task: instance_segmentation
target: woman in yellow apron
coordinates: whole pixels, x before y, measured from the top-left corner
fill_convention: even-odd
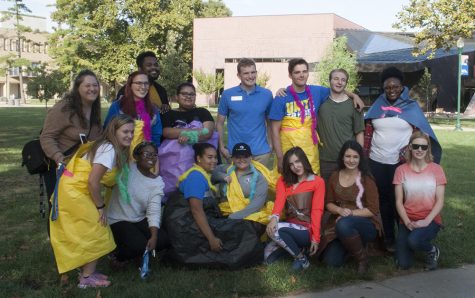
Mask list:
[[[109,187],[117,183],[122,192],[127,193],[126,189],[128,172],[128,150],[133,137],[134,123],[132,119],[125,115],[120,115],[112,120],[106,128],[102,137],[94,143],[88,143],[80,147],[66,167],[59,179],[52,201],[53,206],[50,219],[51,241],[59,273],[64,273],[79,267],[81,270],[78,287],[82,288],[95,287],[106,287],[111,284],[106,275],[95,272],[98,259],[114,250],[116,246],[104,211],[105,201],[101,194],[101,184]]]
[[[220,165],[213,171],[212,180],[213,183],[220,183],[220,190],[223,201],[218,205],[223,216],[227,216],[232,219],[243,219],[251,221],[259,236],[263,234],[269,221],[273,206],[273,202],[267,201],[269,188],[269,184],[275,191],[275,182],[272,177],[271,173],[265,166],[258,162],[251,159],[252,154],[249,146],[244,143],[237,143],[232,150],[232,159],[233,163],[230,165]]]

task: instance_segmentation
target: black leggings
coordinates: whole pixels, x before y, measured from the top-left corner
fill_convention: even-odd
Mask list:
[[[51,215],[52,204],[51,203],[50,199],[54,192],[56,181],[56,167],[54,161],[50,161],[50,167],[48,171],[42,174],[43,175],[44,183],[45,188],[47,197],[46,198],[48,204],[47,221],[47,229],[48,237],[50,234],[50,223],[49,219]]]
[[[372,174],[375,178],[375,181],[378,189],[380,210],[383,226],[385,242],[390,243],[395,241],[395,228],[398,218],[395,203],[395,198],[394,185],[392,184],[395,171],[399,164],[383,164],[370,159],[369,164]]]
[[[151,236],[150,230],[146,218],[137,223],[122,221],[115,223],[110,226],[117,246],[117,252],[116,256],[119,261],[123,261],[142,256],[145,250],[147,243]],[[155,251],[159,251],[170,247],[168,235],[164,229],[159,229]]]

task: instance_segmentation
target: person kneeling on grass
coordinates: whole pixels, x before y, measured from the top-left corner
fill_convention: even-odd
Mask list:
[[[100,287],[106,287],[111,284],[107,276],[96,272],[96,266],[99,258],[113,251],[116,247],[110,228],[107,224],[107,218],[104,210],[105,201],[101,193],[101,184],[110,187],[117,183],[123,183],[122,178],[127,170],[128,153],[134,130],[134,121],[126,115],[120,115],[111,121],[105,130],[101,138],[94,142],[82,145],[70,161],[60,178],[55,193],[52,198],[53,207],[50,218],[51,245],[52,245],[59,273],[61,274],[80,267],[79,288]]]
[[[169,235],[172,248],[171,253],[172,258],[182,264],[188,265],[236,269],[262,263],[263,249],[258,237],[251,223],[245,220],[224,218],[221,216],[213,193],[215,189],[210,180],[210,173],[215,169],[217,161],[217,155],[215,147],[208,143],[195,143],[193,147],[195,154],[195,165],[183,174],[179,179],[178,191],[171,194],[164,211],[164,223]]]
[[[277,252],[276,247],[279,246],[284,249],[294,257],[292,269],[296,271],[308,268],[310,264],[305,252],[308,247],[310,256],[314,255],[317,251],[320,240],[320,227],[323,210],[325,189],[325,184],[322,178],[314,174],[309,161],[303,150],[299,147],[293,147],[284,154],[283,161],[283,175],[279,178],[277,182],[275,203],[270,222],[267,226],[267,234],[273,241],[268,244],[266,248],[265,255],[266,260],[269,264],[269,258],[274,251]],[[287,213],[285,222],[279,222],[280,215],[285,205]]]
[[[232,165],[225,164],[217,166],[211,177],[212,183],[220,183],[219,185],[222,201],[219,205],[221,213],[231,219],[243,219],[251,221],[258,235],[261,236],[265,231],[265,226],[269,221],[269,217],[273,208],[274,203],[267,200],[269,185],[270,183],[275,190],[271,173],[264,165],[256,161],[253,161],[250,146],[245,143],[238,143],[233,147],[232,154]]]
[[[355,141],[351,140],[344,143],[340,150],[337,162],[339,168],[329,177],[325,201],[327,210],[332,214],[325,226],[320,247],[318,254],[322,253],[323,261],[330,266],[337,267],[344,265],[346,254],[351,255],[358,263],[357,272],[361,274],[367,272],[367,256],[365,244],[378,236],[382,237],[382,225],[379,213],[379,205],[377,187],[373,178],[369,171],[369,167],[363,154],[363,148]]]
[[[115,241],[117,245],[117,249],[114,254],[115,260],[112,264],[120,266],[126,261],[132,259],[142,256],[145,250],[151,251],[156,250],[160,251],[168,247],[168,237],[164,229],[160,229],[161,205],[161,201],[163,194],[164,184],[161,177],[151,173],[157,162],[157,146],[151,142],[141,142],[133,149],[133,156],[137,163],[131,162],[127,185],[127,189],[121,189],[121,186],[114,187],[111,200],[107,210],[107,215]]]
[[[430,137],[419,130],[410,136],[409,149],[406,153],[407,162],[396,169],[393,182],[395,184],[396,206],[400,219],[396,244],[396,261],[398,266],[403,269],[409,269],[414,264],[414,251],[422,251],[426,253],[425,270],[433,270],[437,268],[440,250],[430,242],[436,238],[441,226],[441,218],[440,213],[444,204],[445,185],[447,181],[442,167],[432,161]]]

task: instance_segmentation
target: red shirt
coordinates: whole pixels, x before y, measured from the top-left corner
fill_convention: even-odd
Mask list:
[[[305,226],[311,234],[312,242],[320,242],[320,227],[324,204],[325,186],[324,180],[320,177],[315,175],[316,176],[310,176],[304,181],[298,184],[295,188],[292,186],[286,186],[281,175],[278,180],[276,187],[276,197],[272,214],[275,215],[280,216],[285,206],[286,201],[288,197],[294,194],[308,192],[313,192],[311,214],[310,213],[311,222],[310,224],[296,219],[290,219],[289,222]]]

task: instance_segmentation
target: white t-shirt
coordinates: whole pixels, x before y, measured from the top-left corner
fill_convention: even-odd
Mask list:
[[[115,167],[116,163],[115,161],[116,153],[112,144],[110,143],[104,143],[98,147],[97,151],[94,157],[93,164],[100,164],[107,168],[109,172],[110,171]],[[84,155],[83,159],[89,159],[88,155]]]
[[[374,119],[372,122],[374,129],[369,157],[374,161],[385,164],[397,164],[399,161],[400,150],[407,145],[413,130],[412,126],[404,120],[397,117],[389,117],[387,118]]]
[[[147,217],[148,225],[159,228],[160,227],[161,209],[161,201],[164,194],[164,183],[161,177],[152,178],[142,175],[138,169],[135,162],[130,163],[130,170],[128,180],[128,190],[131,200],[130,204],[122,200],[120,196],[120,192],[117,186],[114,186],[111,200],[107,208],[108,223],[113,224],[120,221],[134,222],[138,222]]]

